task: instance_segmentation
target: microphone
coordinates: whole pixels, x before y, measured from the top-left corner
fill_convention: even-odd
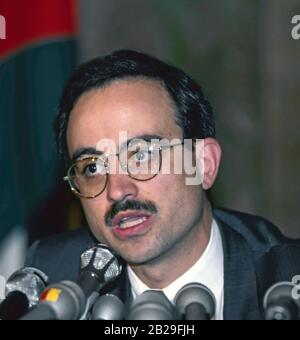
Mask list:
[[[42,295],[39,304],[20,320],[71,320],[86,319],[90,309],[99,295],[99,291],[108,283],[116,279],[121,273],[122,267],[113,251],[105,245],[98,244],[84,252],[81,256],[81,269],[79,278],[77,283],[69,281],[62,281],[61,283],[50,285]]]
[[[210,320],[214,317],[216,309],[216,300],[212,292],[205,286],[199,283],[190,283],[181,288],[176,295],[175,300],[175,304],[181,316],[186,320]]]
[[[93,307],[92,314],[92,320],[123,320],[124,316],[124,305],[123,303],[117,296],[109,294],[107,294],[98,298]]]
[[[143,293],[136,298],[131,305],[128,316],[127,320],[179,320],[179,316],[177,311],[174,305],[170,302],[162,291],[148,290]]]
[[[41,271],[35,268],[31,267],[27,267],[19,270],[12,274],[8,280],[6,284],[5,291],[6,299],[0,304],[0,320],[16,320],[18,319],[27,312],[29,308],[31,308],[37,304],[39,300],[39,297],[44,290],[48,283],[48,277]]]
[[[267,320],[275,320],[279,321],[292,320],[300,320],[300,302],[299,297],[295,298],[293,296],[294,291],[297,286],[290,282],[280,282],[272,286],[271,286],[265,295],[263,306],[264,304],[265,318]]]

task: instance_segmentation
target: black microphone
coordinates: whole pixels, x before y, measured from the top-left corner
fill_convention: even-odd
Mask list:
[[[179,320],[179,315],[174,305],[170,302],[162,291],[149,290],[138,296],[132,303],[130,307],[128,315],[127,320]]]
[[[21,292],[17,291],[16,291],[14,292],[13,292],[1,303],[0,308],[0,320],[16,320],[26,313],[28,311],[29,307],[29,302],[25,294]]]
[[[47,285],[48,281],[48,277],[44,273],[37,269],[32,267],[28,267],[19,270],[12,274],[8,280],[6,284],[5,291],[6,299],[0,304],[0,320],[17,320],[28,311],[28,309],[34,306],[38,303],[40,295],[45,289]]]
[[[124,316],[124,305],[123,303],[117,296],[109,294],[105,294],[107,295],[100,296],[95,303],[92,310],[92,320],[123,320]]]
[[[69,281],[64,281],[58,284],[50,285],[42,295],[39,304],[20,320],[71,320],[86,319],[91,307],[99,295],[99,291],[108,283],[116,279],[121,273],[122,267],[113,251],[105,245],[98,244],[84,252],[81,256],[81,269],[79,278],[77,283]]]
[[[299,287],[290,282],[280,282],[272,286],[271,286],[265,295],[264,302],[265,320],[275,320],[279,321],[292,320],[300,320],[300,295],[298,296],[299,289],[296,288]]]
[[[175,304],[181,316],[186,320],[210,320],[214,317],[216,309],[216,300],[212,292],[205,286],[199,283],[189,283],[182,288],[176,295],[175,300]]]

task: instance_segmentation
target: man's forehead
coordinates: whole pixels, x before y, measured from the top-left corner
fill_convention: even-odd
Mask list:
[[[162,95],[162,87],[158,82],[138,79],[140,80],[128,80],[116,81],[108,86],[84,94],[79,100],[71,114],[68,129],[68,145],[72,154],[76,144],[76,148],[94,145],[101,139],[107,138],[116,140],[119,136],[120,131],[127,131],[129,139],[141,135],[158,135],[164,138],[181,138],[182,132],[175,121],[173,104],[165,90]]]
[[[71,113],[70,120],[75,119],[85,121],[101,119],[103,123],[112,120],[117,117],[122,121],[123,118],[140,120],[144,118],[146,119],[149,114],[154,122],[157,121],[170,120],[170,116],[174,116],[176,110],[176,106],[168,93],[158,81],[141,79],[126,79],[122,80],[117,80],[103,87],[91,90],[81,95],[74,107]],[[115,123],[119,123],[116,119]]]

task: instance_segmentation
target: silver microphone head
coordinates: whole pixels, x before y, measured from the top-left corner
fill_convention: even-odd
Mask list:
[[[109,294],[107,294],[99,297],[95,303],[93,307],[92,314],[92,320],[122,320],[124,316],[124,305],[123,303],[117,296]]]
[[[176,309],[174,305],[170,302],[162,291],[149,290],[138,296],[132,303],[130,307],[129,313],[127,316],[127,320],[179,320],[179,316]]]
[[[84,270],[88,268],[96,272],[104,272],[104,282],[107,283],[112,281],[120,275],[122,271],[122,265],[117,258],[113,251],[107,246],[103,244],[97,244],[83,253],[81,256],[81,270],[85,271]]]
[[[187,307],[192,304],[195,303],[202,305],[204,308],[206,313],[210,319],[214,317],[216,309],[216,300],[214,295],[209,288],[199,283],[190,283],[181,288],[180,290],[176,295],[175,299],[175,303],[181,315],[185,315]]]
[[[41,271],[35,268],[31,267],[27,267],[17,271],[11,275],[6,284],[5,291],[7,297],[11,292],[15,291],[19,291],[26,295],[27,299],[28,299],[30,308],[34,306],[38,303],[40,296],[45,289],[48,283],[48,277]]]
[[[279,282],[270,287],[266,293],[264,297],[263,306],[264,304],[265,316],[266,320],[300,320],[300,301],[299,296],[295,296],[294,293],[297,292],[297,287],[294,283],[290,282]]]

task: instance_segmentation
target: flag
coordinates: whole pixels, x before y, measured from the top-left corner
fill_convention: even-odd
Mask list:
[[[64,84],[76,62],[76,33],[77,29],[75,0],[0,0],[0,16],[5,17],[6,29],[6,39],[0,39],[0,173],[0,243],[13,230],[19,226],[24,227],[26,221],[36,208],[38,203],[51,189],[55,182],[57,161],[54,132],[54,120],[59,99]]]

